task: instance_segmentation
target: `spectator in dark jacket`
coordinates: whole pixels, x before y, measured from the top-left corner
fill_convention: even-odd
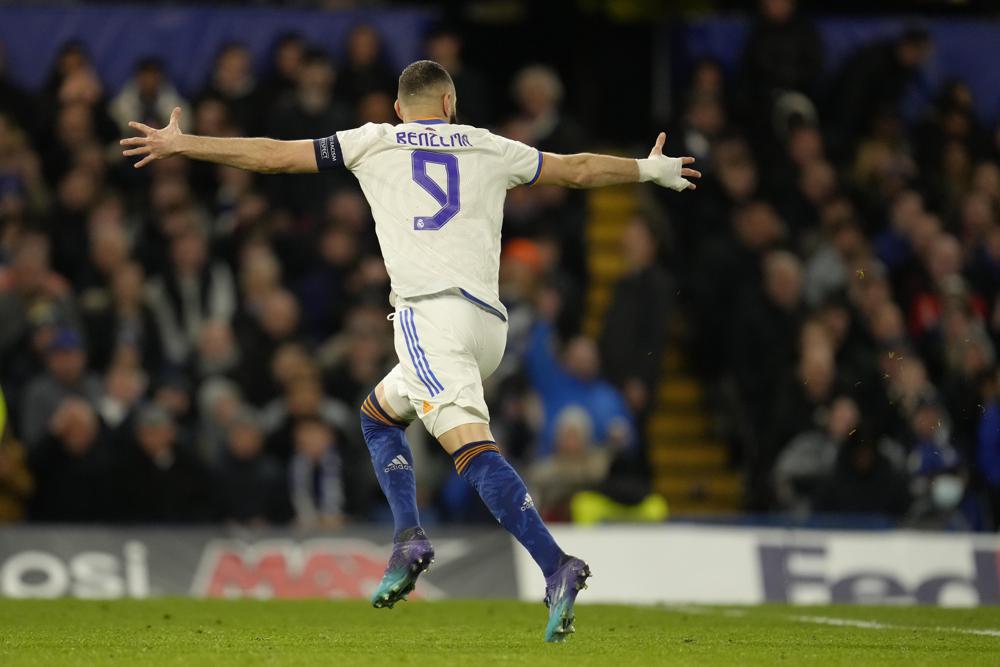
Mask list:
[[[94,368],[105,369],[111,364],[116,353],[125,350],[135,355],[147,372],[154,375],[160,370],[163,354],[160,332],[152,310],[143,298],[144,271],[140,264],[128,261],[113,273],[109,298],[85,304],[84,322],[88,335],[89,355]]]
[[[670,281],[665,271],[657,263],[658,239],[652,227],[653,222],[638,214],[629,222],[622,240],[623,255],[628,268],[626,273],[615,286],[611,302],[605,313],[603,331],[600,343],[602,366],[608,378],[622,392],[642,432],[642,426],[654,400],[661,369],[661,360],[667,337],[668,316],[671,304]]]
[[[823,45],[821,37],[815,25],[796,11],[796,0],[761,0],[759,14],[748,37],[741,61],[744,67],[741,83],[741,108],[751,121],[758,140],[767,140],[778,126],[772,119],[776,107],[791,106],[800,110],[808,114],[814,113],[809,102],[793,97],[804,95],[814,99],[823,73]]]
[[[841,138],[847,142],[835,142],[831,144],[847,148],[868,129],[872,121],[881,114],[898,113],[900,102],[919,70],[930,58],[932,45],[929,33],[914,27],[896,38],[869,44],[861,48],[844,63],[836,77],[831,96],[831,115],[835,116]]]
[[[841,447],[834,472],[819,489],[815,506],[816,511],[846,514],[879,514],[899,519],[908,509],[910,500],[906,476],[893,467],[892,462],[881,452],[873,438],[857,429]]]
[[[63,329],[56,334],[49,343],[46,350],[47,371],[33,380],[26,388],[22,408],[21,435],[29,447],[43,437],[48,423],[60,403],[69,396],[80,396],[95,405],[102,394],[102,385],[99,378],[87,370],[87,359],[82,347],[83,342],[78,332],[71,329]]]
[[[289,512],[286,485],[280,466],[272,459],[263,453],[264,434],[257,417],[246,407],[233,419],[228,428],[226,439],[226,450],[215,472],[215,482],[219,516],[224,520],[245,524],[258,525],[281,522],[288,519]]]
[[[338,87],[343,97],[348,101],[352,108],[368,93],[381,91],[395,93],[396,77],[385,63],[381,36],[373,26],[362,24],[355,27],[348,36],[346,59],[341,69]]]
[[[114,482],[116,489],[116,504],[121,520],[146,523],[191,523],[209,519],[212,515],[209,480],[205,470],[195,457],[178,443],[176,426],[172,415],[157,404],[150,404],[141,409],[136,418],[134,442],[124,444],[117,457]]]
[[[209,256],[209,246],[205,232],[197,224],[190,224],[171,239],[171,263],[165,275],[152,281],[149,287],[149,301],[157,322],[167,361],[174,364],[183,364],[189,361],[192,351],[196,347],[201,329],[205,322],[216,319],[229,321],[236,311],[236,292],[231,272],[224,263],[212,260]]]
[[[36,481],[36,491],[30,505],[30,515],[34,520],[60,522],[94,522],[108,520],[111,507],[111,460],[106,442],[102,441],[101,425],[92,407],[80,398],[70,397],[62,401],[48,425],[48,432],[29,454],[29,464]]]

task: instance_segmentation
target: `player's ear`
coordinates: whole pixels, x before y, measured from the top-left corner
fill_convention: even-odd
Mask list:
[[[402,115],[400,103],[397,98],[394,103],[394,109],[397,116],[401,121],[404,120]]]

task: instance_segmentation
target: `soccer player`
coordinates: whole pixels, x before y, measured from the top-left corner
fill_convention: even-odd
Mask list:
[[[700,173],[685,166],[695,160],[662,156],[665,135],[660,133],[648,158],[635,160],[596,154],[556,155],[456,122],[456,89],[447,71],[432,60],[411,63],[401,72],[395,109],[401,124],[369,124],[313,140],[281,141],[264,138],[215,138],[183,134],[178,127],[180,109],[175,109],[166,128],[155,129],[134,121],[129,125],[142,135],[121,140],[124,156],[140,156],[135,168],[176,155],[264,173],[302,173],[347,169],[357,178],[373,212],[376,232],[390,279],[394,341],[399,362],[370,393],[360,409],[361,426],[378,480],[392,510],[395,526],[393,551],[384,576],[372,599],[374,607],[390,607],[407,596],[435,554],[419,523],[412,456],[403,430],[418,417],[453,459],[458,474],[473,486],[498,522],[526,548],[546,577],[545,601],[550,611],[545,640],[560,641],[573,631],[574,602],[591,571],[583,560],[563,553],[543,523],[520,476],[503,458],[490,430],[482,383],[498,366],[506,344],[507,313],[497,294],[503,206],[507,189],[536,184],[583,188],[649,181],[677,191],[694,188]]]

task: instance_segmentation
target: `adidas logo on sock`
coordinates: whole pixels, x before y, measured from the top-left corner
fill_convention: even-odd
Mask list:
[[[387,473],[399,470],[412,470],[412,466],[408,463],[402,455],[397,455],[392,460],[389,465],[383,469]]]
[[[530,508],[534,508],[534,503],[532,498],[529,493],[525,493],[525,497],[520,509],[522,512],[526,511]]]

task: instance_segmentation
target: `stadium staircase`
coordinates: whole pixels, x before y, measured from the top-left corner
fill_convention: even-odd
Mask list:
[[[704,393],[701,381],[690,368],[686,346],[686,328],[682,317],[675,313],[665,345],[663,375],[647,430],[653,474],[654,489],[668,500],[671,516],[698,516],[729,515],[739,512],[742,495],[742,481],[740,475],[729,467],[726,444],[713,434],[713,419],[704,402]],[[630,215],[638,206],[639,189],[634,186],[620,186],[589,191],[587,236],[591,282],[583,330],[591,336],[599,336],[605,310],[611,297],[613,286],[626,267],[621,253],[619,240]]]

